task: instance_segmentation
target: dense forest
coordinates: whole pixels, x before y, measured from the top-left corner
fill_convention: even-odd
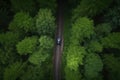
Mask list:
[[[61,80],[120,80],[120,0],[62,0],[63,2],[64,28],[63,26],[64,45],[62,54],[61,69]],[[58,7],[57,0],[0,0],[0,80],[53,80],[53,56],[55,41],[55,37],[57,26],[56,20]]]

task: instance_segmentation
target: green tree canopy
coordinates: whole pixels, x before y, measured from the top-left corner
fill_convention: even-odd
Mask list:
[[[111,27],[110,23],[100,23],[102,24],[98,24],[95,28],[95,31],[97,35],[98,36],[102,37],[106,36],[112,31],[112,27]]]
[[[6,68],[5,69],[4,76],[4,80],[16,80],[19,76],[20,78],[20,76],[23,72],[23,67],[26,65],[21,63],[21,62],[17,62],[13,64],[12,64]]]
[[[21,55],[26,55],[30,53],[30,54],[34,52],[37,46],[38,40],[39,39],[35,36],[31,37],[27,37],[20,42],[16,45],[18,53]]]
[[[83,16],[81,17],[85,16],[92,17],[97,15],[98,14],[99,14],[104,10],[109,7],[109,6],[112,2],[112,0],[81,0],[79,5],[78,5],[76,9],[74,9],[73,14],[74,12],[73,19],[75,19],[80,16]]]
[[[89,52],[102,52],[103,48],[103,46],[100,42],[96,41],[91,41],[88,46],[87,49]]]
[[[90,38],[90,34],[91,36],[94,32],[94,26],[93,21],[85,17],[80,18],[82,17],[78,18],[72,26],[72,31],[71,29],[72,35],[71,39],[72,37],[72,39],[76,39],[81,42],[84,38]],[[75,41],[74,42],[75,44]],[[77,41],[77,43],[78,43],[78,42]]]
[[[23,12],[17,12],[19,13],[15,13],[17,14],[15,15],[13,20],[12,21],[9,26],[9,29],[13,31],[22,31],[25,32],[23,31],[27,32],[31,32],[29,31],[33,32],[35,29],[35,28],[32,17],[27,13]]]
[[[53,39],[47,36],[41,36],[39,40],[40,44],[40,48],[41,47],[45,49],[52,49],[54,45],[54,43]]]
[[[46,74],[45,70],[46,70],[44,66],[42,69],[41,65],[34,66],[30,65],[27,65],[27,69],[25,70],[24,75],[23,73],[20,77],[20,80],[45,80],[46,77],[45,72]],[[45,76],[44,77],[44,75],[45,75]]]
[[[37,32],[41,35],[53,35],[55,31],[55,19],[53,15],[52,14],[51,10],[49,9],[40,9],[37,16],[36,17],[36,22]]]
[[[85,75],[86,79],[91,80],[92,80],[97,77],[99,76],[99,72],[102,71],[103,65],[101,58],[100,59],[99,55],[92,53],[88,53],[85,60],[85,65],[84,70],[85,68]]]
[[[20,34],[18,33],[16,33],[9,31],[5,33],[1,33],[0,36],[0,44],[3,46],[8,47],[6,48],[10,47],[14,47],[19,40],[20,42]]]
[[[118,32],[114,33],[112,33],[108,35],[108,36],[101,39],[101,41],[104,47],[107,48],[115,48],[120,49],[120,33]]]
[[[65,74],[65,80],[82,80],[82,76],[79,71],[80,70],[75,71],[70,69],[67,67],[65,67],[65,72],[66,76]]]
[[[105,14],[105,19],[106,21],[111,23],[113,29],[114,29],[120,26],[120,6],[115,6],[115,7],[108,9],[110,10],[106,13],[108,14]],[[119,3],[120,5],[120,2]]]
[[[118,63],[120,63],[119,60],[120,62],[120,58],[118,57],[116,57],[112,54],[105,54],[104,57],[103,62],[104,60],[105,69],[109,72],[108,75],[109,73],[108,79],[111,80],[119,80],[120,78],[120,70],[119,67],[120,69],[120,64]]]
[[[49,56],[48,52],[44,51],[46,50],[40,49],[40,50],[35,52],[29,57],[29,61],[33,64],[37,65],[41,65],[43,61],[44,62]]]

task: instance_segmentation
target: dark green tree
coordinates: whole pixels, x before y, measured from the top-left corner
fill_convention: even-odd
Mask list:
[[[4,76],[4,80],[15,80],[20,77],[20,76],[23,72],[23,68],[25,67],[25,62],[23,65],[21,62],[17,62],[13,64],[12,64],[6,68],[5,69]]]
[[[104,60],[105,69],[107,70],[108,74],[108,76],[106,76],[108,80],[119,80],[120,78],[120,68],[119,70],[120,66],[119,61],[120,61],[120,57],[116,57],[112,54],[105,54],[104,57],[103,62]]]
[[[84,66],[85,70],[84,74],[86,78],[86,80],[91,80],[98,79],[96,78],[101,75],[98,74],[102,71],[103,65],[101,58],[100,59],[99,55],[92,53],[88,53],[85,60],[85,65]]]
[[[115,29],[120,26],[120,6],[115,6],[115,7],[108,9],[110,10],[106,13],[108,14],[105,14],[105,20],[106,22],[110,22],[112,26],[113,29]]]
[[[85,16],[91,17],[96,16],[96,15],[101,13],[102,11],[103,13],[103,10],[107,9],[112,2],[112,0],[81,0],[79,6],[78,4],[77,8],[74,9],[73,14],[74,12],[73,19],[74,21],[77,17],[82,16],[82,17]]]
[[[103,43],[104,48],[115,48],[120,49],[120,33],[118,32],[114,33],[112,33],[105,37],[101,39],[102,45]]]
[[[20,34],[18,33],[16,33],[9,31],[5,33],[1,33],[0,36],[0,44],[6,48],[14,47],[16,44],[16,43],[20,41]]]
[[[22,11],[27,12],[31,14],[33,14],[35,12],[36,8],[35,9],[35,4],[34,0],[10,0],[12,6],[12,10],[15,12],[21,12]]]
[[[36,0],[37,2],[38,4],[39,2],[39,7],[42,8],[47,8],[52,10],[52,12],[55,12],[55,10],[57,6],[56,2],[58,1],[55,0]]]
[[[21,31],[24,33],[25,32],[34,32],[35,31],[35,27],[33,18],[27,13],[23,12],[19,12],[15,14],[14,18],[11,22],[9,26],[9,30],[14,31],[16,32]]]

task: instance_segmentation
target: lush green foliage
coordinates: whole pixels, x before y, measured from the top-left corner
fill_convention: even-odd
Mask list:
[[[108,79],[111,80],[115,80],[113,79],[118,80],[120,79],[120,70],[119,67],[120,69],[120,64],[118,63],[120,63],[119,60],[120,62],[120,58],[118,57],[116,57],[112,54],[108,54],[110,55],[106,54],[105,56],[104,54],[104,61],[105,67],[108,71],[109,73]]]
[[[40,48],[41,47],[45,49],[51,49],[53,47],[54,43],[53,39],[47,36],[41,36],[39,40],[40,44]]]
[[[19,76],[23,73],[22,69],[24,66],[25,65],[19,62],[17,62],[13,64],[6,68],[4,74],[4,80],[15,80],[19,77],[21,77]]]
[[[72,46],[71,45],[69,49],[68,47],[67,58],[66,56],[67,62],[67,66],[70,70],[74,70],[77,71],[79,66],[79,65],[83,65],[83,60],[85,53],[85,49],[82,47]]]
[[[91,41],[88,46],[89,47],[87,47],[89,52],[102,52],[103,48],[103,45],[99,43],[101,42],[95,41]]]
[[[83,41],[84,38],[90,38],[90,35],[92,35],[94,32],[93,30],[95,28],[93,27],[93,21],[88,19],[89,18],[83,17],[82,18],[81,17],[76,20],[75,23],[73,23],[73,25],[72,25],[72,30],[71,31],[72,33],[71,33],[72,34],[72,37],[71,37],[73,41],[73,43],[76,43],[74,40],[78,40],[80,42]],[[78,44],[78,41],[77,44]],[[73,39],[75,39],[73,40]]]
[[[52,57],[52,53],[54,41],[53,41],[55,29],[55,19],[53,15],[53,14],[56,4],[55,0],[51,0],[47,5],[45,2],[49,0],[13,0],[6,1],[0,0],[0,19],[1,17],[0,26],[1,26],[0,29],[0,80],[48,80],[52,79],[51,75],[52,71],[52,66],[51,61]],[[40,7],[40,11],[36,14],[39,9]],[[49,4],[51,3],[52,1],[52,4]],[[49,9],[46,8],[49,7]],[[38,31],[41,30],[41,32]],[[46,9],[41,9],[44,8]],[[2,21],[2,25],[1,23]]]
[[[93,80],[93,79],[98,77],[99,76],[99,72],[102,71],[103,65],[103,64],[99,56],[99,55],[92,53],[88,53],[86,57],[85,64],[85,76],[87,80]]]
[[[0,36],[0,44],[3,46],[7,47],[11,47],[15,46],[15,44],[19,41],[20,41],[19,33],[9,32],[5,32],[7,33],[1,33]]]
[[[61,74],[62,80],[120,80],[120,52],[120,27],[119,29],[120,23],[120,0],[61,0],[64,2],[59,6],[63,6],[63,12],[64,20],[65,24],[63,28],[64,32],[64,47],[62,57],[63,60],[61,70]],[[57,11],[59,11],[57,7],[57,0],[0,0],[0,80],[53,80],[52,75],[53,77],[53,66],[52,62],[53,56],[54,37],[56,28],[55,19],[57,16]]]
[[[102,37],[107,36],[112,30],[110,23],[104,23],[97,25],[95,29],[96,35]]]
[[[66,72],[65,76],[65,80],[81,80],[82,76],[79,71],[80,70],[74,71],[75,70],[70,70],[70,69],[66,67],[65,70],[65,74]]]
[[[46,51],[45,51],[41,49],[42,50],[37,51],[30,56],[29,61],[34,64],[38,65],[42,65],[40,64],[45,61],[47,57],[48,59],[49,55]]]
[[[41,68],[41,66],[34,66],[36,67],[28,65],[28,69],[27,67],[26,72],[24,72],[24,73],[20,78],[20,80],[41,80],[39,79],[44,80],[45,75],[44,77],[45,72],[44,74],[44,69]],[[32,76],[32,77],[31,78],[31,76]]]
[[[21,30],[27,32],[31,32],[29,31],[33,32],[35,28],[35,26],[34,26],[32,17],[28,14],[24,12],[20,12],[16,13],[16,15],[14,17],[13,21],[10,23],[9,28],[10,30],[15,31],[20,31]]]
[[[35,17],[37,18],[36,21],[37,32],[41,35],[53,35],[53,34],[55,31],[55,22],[54,24],[55,20],[55,19],[53,15],[52,14],[51,10],[49,9],[40,9],[37,16]]]
[[[31,53],[33,53],[35,51],[37,44],[37,37],[33,36],[34,37],[27,37],[16,45],[18,53],[21,55],[25,55]]]
[[[105,48],[116,48],[120,49],[120,33],[118,32],[114,33],[109,34],[107,37],[106,37],[102,39],[102,42]]]
[[[85,16],[92,17],[96,15],[101,13],[101,12],[107,8],[108,8],[112,1],[113,0],[81,0],[79,6],[78,4],[77,8],[74,9],[74,14],[73,19],[75,19],[80,16]]]

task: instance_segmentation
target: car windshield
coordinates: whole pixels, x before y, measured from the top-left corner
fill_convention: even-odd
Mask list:
[[[60,38],[58,38],[57,41],[60,41]]]

